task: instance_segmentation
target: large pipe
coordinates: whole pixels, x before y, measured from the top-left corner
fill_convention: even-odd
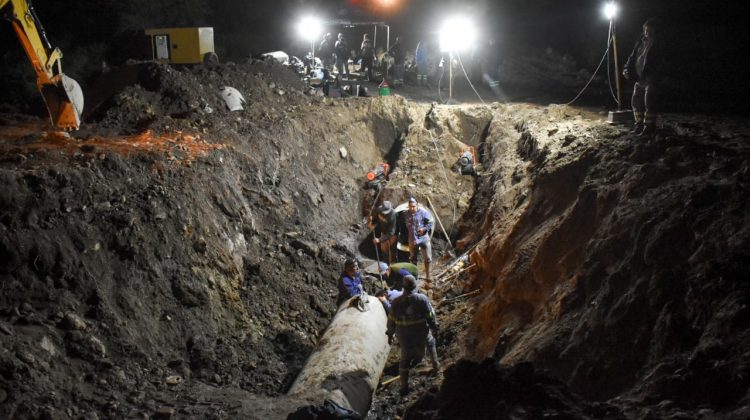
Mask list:
[[[314,401],[320,404],[326,399],[330,399],[340,405],[358,412],[364,417],[369,409],[373,396],[386,362],[390,349],[385,332],[387,319],[383,306],[378,299],[364,295],[366,300],[364,312],[352,304],[359,298],[355,297],[342,304],[331,323],[319,341],[317,346],[306,362],[305,366],[292,385],[287,395]]]

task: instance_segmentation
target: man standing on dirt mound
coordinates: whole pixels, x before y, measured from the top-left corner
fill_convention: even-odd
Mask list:
[[[644,23],[642,37],[635,46],[624,67],[623,75],[626,79],[635,81],[631,103],[635,119],[634,134],[644,136],[652,134],[656,131],[658,85],[663,71],[663,63],[659,44],[656,39],[657,31],[657,23],[655,19],[651,18]]]
[[[400,349],[399,371],[401,387],[400,394],[405,396],[409,391],[409,369],[420,363],[424,356],[425,349],[429,348],[431,361],[434,374],[439,374],[440,366],[437,356],[435,338],[438,328],[434,310],[428,297],[423,294],[416,292],[416,279],[412,276],[405,276],[404,281],[404,293],[392,302],[387,324],[388,344],[394,344],[394,334],[398,337]]]
[[[432,253],[430,233],[433,227],[433,222],[429,213],[423,208],[418,206],[417,200],[412,196],[408,203],[408,213],[406,217],[406,223],[409,241],[410,257],[410,262],[416,265],[418,260],[418,254],[421,254],[424,265],[424,278],[426,283],[423,287],[427,290],[431,288],[431,284],[430,265],[432,257]]]

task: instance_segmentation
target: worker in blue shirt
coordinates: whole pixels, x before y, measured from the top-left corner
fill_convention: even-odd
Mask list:
[[[410,255],[410,262],[416,265],[418,258],[418,251],[422,257],[424,265],[424,276],[426,284],[431,282],[430,265],[432,258],[431,240],[430,236],[433,226],[432,218],[429,212],[423,208],[418,206],[417,200],[412,196],[408,203],[408,213],[406,217],[406,223],[409,241]],[[427,284],[423,286],[426,290],[431,285]]]
[[[338,284],[339,294],[337,301],[338,306],[352,297],[360,295],[364,293],[363,285],[361,275],[357,261],[353,259],[347,259],[344,265],[344,269],[340,276]]]

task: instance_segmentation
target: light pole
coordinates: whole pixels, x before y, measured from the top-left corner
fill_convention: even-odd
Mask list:
[[[301,36],[307,39],[309,39],[311,48],[311,60],[310,69],[312,70],[315,66],[315,43],[316,37],[320,34],[322,27],[321,21],[315,17],[309,16],[301,19],[298,26],[298,31]]]
[[[612,43],[615,72],[617,111],[609,111],[607,122],[612,123],[622,123],[632,120],[632,113],[629,111],[622,111],[622,101],[620,77],[617,46],[616,41],[616,31],[615,18],[619,9],[617,3],[613,0],[605,4],[604,9],[604,14],[610,23],[610,39]]]
[[[476,27],[470,20],[464,17],[454,17],[445,21],[439,33],[439,42],[441,52],[448,53],[449,63],[449,97],[446,103],[454,103],[452,96],[453,88],[453,66],[454,54],[467,49],[474,43],[476,35]]]

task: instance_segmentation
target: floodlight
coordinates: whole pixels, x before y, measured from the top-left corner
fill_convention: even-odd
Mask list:
[[[455,17],[445,21],[440,31],[439,40],[441,52],[457,52],[471,47],[476,39],[476,27],[468,18],[462,17]]]
[[[322,30],[322,24],[320,20],[312,16],[308,16],[301,19],[298,26],[298,31],[301,36],[307,39],[314,39],[318,37]]]
[[[616,3],[613,1],[606,3],[603,10],[605,17],[609,20],[613,20],[616,15],[618,11],[618,7]]]

